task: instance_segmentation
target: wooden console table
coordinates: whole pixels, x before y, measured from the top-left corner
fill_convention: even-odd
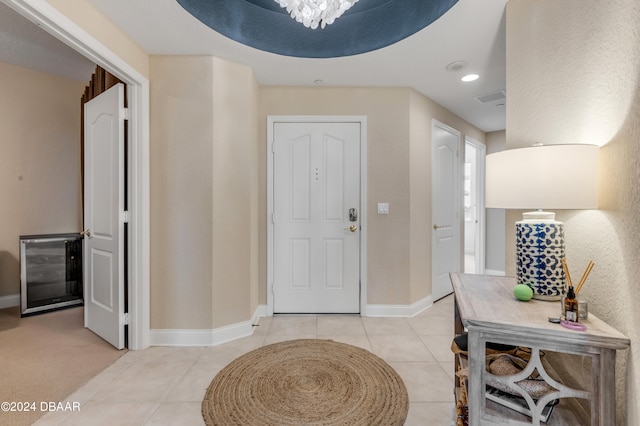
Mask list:
[[[565,425],[582,424],[568,405],[562,403],[573,398],[589,399],[591,425],[615,425],[615,368],[616,350],[628,349],[630,343],[629,339],[590,313],[588,319],[582,323],[588,328],[584,332],[570,330],[548,321],[548,317],[559,317],[561,308],[559,302],[533,300],[526,302],[518,301],[513,295],[515,278],[452,273],[450,277],[455,295],[456,333],[461,333],[464,327],[468,332],[468,362],[469,372],[467,389],[469,412],[469,424],[473,426],[500,424],[541,425],[540,414],[546,403],[556,399],[561,401],[551,414],[547,425]],[[486,382],[490,380],[507,385],[513,389],[522,389],[513,383],[528,377],[534,370],[556,390],[536,402],[522,391],[523,396],[528,402],[533,417],[527,417],[485,399]],[[591,389],[573,389],[554,379],[555,374],[540,355],[542,350],[591,357]],[[531,360],[521,373],[511,376],[495,376],[485,368],[487,342],[531,348]]]

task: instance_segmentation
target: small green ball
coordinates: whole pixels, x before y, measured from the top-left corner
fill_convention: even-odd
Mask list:
[[[518,300],[525,301],[529,301],[533,296],[533,290],[528,285],[524,284],[519,284],[514,287],[514,295]]]

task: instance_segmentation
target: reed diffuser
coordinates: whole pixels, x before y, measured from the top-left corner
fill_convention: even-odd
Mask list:
[[[565,293],[565,297],[562,298],[562,315],[567,321],[574,322],[578,322],[580,316],[579,313],[579,309],[578,296],[588,277],[595,264],[590,260],[578,284],[574,287],[566,260],[563,257],[561,261],[566,278]]]

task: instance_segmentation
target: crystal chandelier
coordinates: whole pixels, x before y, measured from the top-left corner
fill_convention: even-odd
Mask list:
[[[319,26],[324,29],[327,24],[331,24],[355,3],[359,0],[275,0],[282,8],[286,8],[288,13],[298,22],[303,24],[305,27],[315,29]]]

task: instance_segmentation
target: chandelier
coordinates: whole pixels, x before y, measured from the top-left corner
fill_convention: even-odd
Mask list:
[[[315,29],[319,26],[324,29],[327,24],[331,24],[347,10],[359,0],[275,0],[282,8],[286,8],[288,13],[298,22],[303,24],[305,27]]]

